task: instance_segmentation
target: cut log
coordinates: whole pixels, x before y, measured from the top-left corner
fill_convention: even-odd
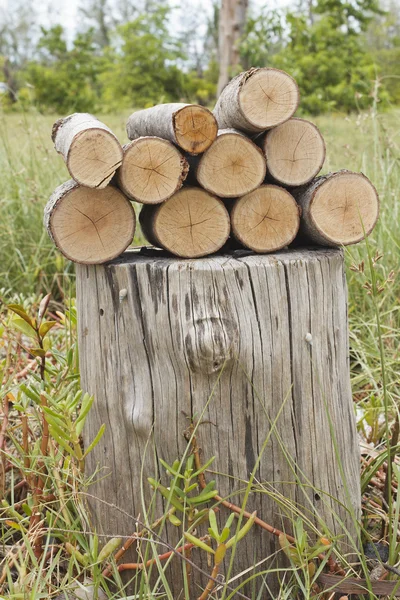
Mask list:
[[[273,129],[266,134],[262,142],[262,147],[266,158],[268,175],[276,182],[289,186],[299,186],[310,182],[320,171],[324,162],[326,153],[324,140],[318,128],[308,120],[293,118]]]
[[[214,115],[206,108],[198,105],[188,104],[172,103],[170,104],[163,104],[133,113],[129,118],[126,126],[128,138],[132,140],[145,136],[157,136],[173,142],[190,154],[198,154],[204,152],[216,138],[218,128]]]
[[[249,139],[238,131],[231,129],[218,131],[218,137],[209,149],[201,157],[196,170],[196,177],[199,184],[210,192],[224,198],[241,196],[257,188],[264,180],[266,172],[266,163],[262,151]]]
[[[225,244],[230,232],[230,224],[229,215],[222,201],[199,188],[186,186],[162,204],[153,206],[145,205],[142,209],[139,217],[143,232],[149,242],[178,256],[189,258],[200,257],[217,252]]]
[[[216,103],[214,114],[217,120],[219,129],[230,128],[235,128],[250,134],[258,133],[276,126],[284,122],[293,116],[299,104],[299,92],[298,87],[294,79],[283,71],[271,68],[254,69],[241,73],[237,76],[225,87]]]
[[[246,247],[260,253],[272,252],[283,248],[291,243],[295,238],[299,230],[300,220],[299,208],[294,198],[286,189],[273,185],[263,185],[254,191],[238,199],[234,203],[230,214],[232,231],[237,240]]]
[[[95,404],[87,418],[83,432],[86,448],[104,422],[105,434],[86,459],[87,476],[102,469],[90,489],[90,506],[98,534],[128,536],[138,531],[134,517],[142,518],[150,506],[152,522],[166,512],[159,493],[156,501],[146,478],[160,478],[164,486],[171,483],[158,459],[171,463],[191,453],[183,434],[191,420],[202,421],[196,433],[203,464],[215,455],[207,481],[215,479],[219,495],[240,506],[252,469],[256,474],[245,509],[272,525],[294,535],[293,525],[285,514],[295,521],[298,513],[315,525],[321,533],[339,545],[343,553],[353,554],[358,538],[356,522],[360,515],[360,459],[350,383],[346,284],[342,250],[320,248],[238,258],[226,254],[195,260],[149,257],[130,251],[108,265],[77,267],[77,296],[81,387],[95,397]],[[251,598],[279,598],[279,579],[290,567],[276,537],[255,525],[238,544],[230,577],[249,569],[245,575],[230,583],[234,588],[250,576],[253,580],[239,591]],[[183,593],[182,558],[174,555],[166,574],[173,598],[198,598],[208,578],[192,568],[190,596]],[[153,557],[152,549],[143,541],[138,557],[136,541],[124,556],[122,562],[139,562]],[[159,535],[173,545],[178,544],[183,530],[167,523]],[[208,574],[207,553],[196,548],[190,558]],[[224,525],[230,511],[220,504],[216,519]],[[226,576],[231,557],[229,551],[220,570]],[[197,537],[207,534],[207,522],[197,526]],[[256,469],[256,462],[265,441],[266,448]],[[159,553],[169,550],[157,543]],[[264,577],[270,589],[262,589]]]
[[[102,189],[110,182],[117,169],[121,164],[123,156],[122,148],[118,140],[111,130],[92,115],[84,113],[76,113],[64,118],[60,119],[53,125],[52,138],[56,149],[63,157],[71,177],[80,184],[88,187]]]
[[[122,191],[130,198],[144,204],[156,204],[164,201],[180,189],[187,176],[189,168],[188,162],[171,142],[158,137],[142,137],[123,147],[124,155],[122,164],[117,173],[117,182]]]
[[[104,263],[117,257],[131,244],[135,230],[135,214],[132,205],[117,188],[110,186],[104,189],[96,190],[80,186],[75,181],[68,181],[57,188],[50,198],[45,208],[44,217],[44,223],[50,237],[64,256],[77,263],[90,264]]]
[[[292,191],[302,210],[300,232],[306,240],[325,246],[334,246],[355,244],[363,239],[371,233],[377,221],[379,213],[379,199],[376,189],[364,174],[344,170],[317,178],[308,185]]]

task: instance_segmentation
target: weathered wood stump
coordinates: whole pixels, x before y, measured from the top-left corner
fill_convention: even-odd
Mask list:
[[[221,495],[240,505],[242,494],[273,421],[281,411],[263,455],[247,505],[249,512],[256,510],[260,518],[291,533],[291,509],[276,501],[276,493],[297,506],[327,536],[324,522],[334,536],[341,536],[342,550],[351,553],[357,543],[354,520],[360,513],[359,459],[349,375],[347,296],[342,250],[327,249],[305,249],[266,255],[222,255],[196,260],[186,260],[129,252],[105,265],[77,266],[77,289],[82,387],[97,397],[85,430],[86,440],[91,440],[102,423],[106,424],[106,434],[88,458],[87,472],[104,465],[109,477],[100,477],[90,492],[107,503],[91,502],[97,527],[106,534],[126,536],[135,531],[135,522],[126,515],[143,516],[141,485],[148,504],[152,493],[146,477],[151,476],[169,482],[157,461],[160,457],[170,463],[181,457],[188,446],[183,434],[188,425],[187,415],[199,417],[210,396],[212,396],[197,434],[203,460],[215,455],[213,478]],[[288,565],[275,537],[255,526],[237,547],[233,576],[271,555],[258,569]],[[168,576],[175,598],[181,598],[183,561],[174,556]],[[193,570],[191,598],[196,598],[208,579]],[[193,551],[192,558],[207,572],[211,571],[200,551]],[[177,544],[176,532],[166,527],[161,537]],[[266,577],[273,596],[277,588],[276,574]],[[224,522],[229,512],[223,507],[219,514]],[[125,556],[124,560],[138,559],[134,552]],[[152,514],[159,516],[161,508],[156,507]],[[124,513],[108,505],[120,507]]]

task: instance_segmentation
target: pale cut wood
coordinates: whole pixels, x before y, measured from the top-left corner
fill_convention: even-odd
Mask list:
[[[254,191],[238,199],[234,203],[230,213],[232,232],[238,241],[248,248],[260,253],[265,253],[280,250],[292,242],[298,233],[300,222],[299,208],[294,198],[286,189],[273,185],[263,185]]]
[[[190,258],[203,256],[217,252],[225,243],[230,233],[230,224],[229,215],[223,203],[217,198],[200,188],[188,186],[182,189],[161,205],[152,206],[148,205],[143,207],[139,217],[143,232],[149,242],[156,246],[163,248],[178,256]]]
[[[124,146],[124,155],[122,164],[117,173],[117,182],[122,191],[130,198],[144,204],[157,204],[164,201],[180,189],[187,176],[189,168],[188,162],[174,145],[170,142],[161,138],[152,136],[139,138]]]
[[[117,138],[109,128],[92,115],[85,113],[76,113],[64,118],[60,119],[53,125],[52,138],[56,149],[63,157],[71,177],[80,184],[88,187],[102,189],[110,182],[117,169],[121,164],[123,155],[122,148]]]
[[[241,505],[244,489],[267,434],[271,435],[256,474],[255,485],[246,507],[268,522],[294,533],[285,513],[295,519],[290,509],[274,501],[273,491],[287,502],[295,502],[324,535],[340,541],[342,551],[351,553],[357,544],[354,524],[360,515],[359,453],[350,383],[346,287],[342,251],[329,249],[305,250],[238,258],[233,255],[221,255],[195,261],[144,256],[130,251],[107,266],[77,267],[77,293],[81,386],[96,398],[83,432],[86,446],[105,422],[105,435],[86,460],[87,475],[104,465],[90,492],[101,501],[90,500],[98,533],[127,536],[137,530],[133,517],[145,514],[140,495],[142,487],[147,508],[153,495],[146,477],[160,477],[164,485],[170,484],[157,458],[172,462],[186,451],[185,431],[191,417],[205,421],[197,430],[202,460],[216,456],[208,481],[214,478],[220,494]],[[256,527],[238,545],[231,577],[269,556],[255,571],[288,566],[275,537]],[[182,598],[182,561],[175,556],[166,575],[174,598]],[[192,570],[192,599],[198,598],[207,578]],[[181,534],[168,524],[161,536],[174,545]],[[209,574],[205,553],[195,550],[191,558]],[[271,572],[266,578],[273,598],[278,597],[277,576]],[[125,562],[138,560],[134,545],[124,557]],[[224,524],[229,512],[222,506],[216,518]],[[159,500],[152,512],[154,520],[164,510]],[[255,598],[251,585],[240,590]],[[206,524],[198,527],[198,536],[207,533]],[[256,591],[262,583],[259,577],[255,584]],[[275,429],[271,431],[272,420],[276,419]],[[229,552],[223,564],[229,565]],[[271,597],[264,591],[260,598]]]
[[[371,233],[376,224],[379,214],[379,199],[376,189],[367,177],[361,173],[343,170],[336,173],[331,173],[315,179],[308,185],[292,191],[302,209],[300,232],[306,240],[325,246],[334,246],[354,244],[361,241]]]
[[[310,182],[320,171],[324,163],[326,152],[324,140],[318,128],[309,121],[297,118],[292,118],[268,132],[262,141],[262,146],[266,159],[268,176],[277,182],[289,186],[299,186]]]
[[[44,223],[50,237],[62,254],[72,261],[85,264],[103,263],[119,256],[131,244],[134,235],[136,222],[134,210],[131,204],[117,188],[110,186],[104,189],[97,190],[80,186],[72,180],[61,185],[54,191],[44,209]]]
[[[239,74],[225,87],[218,99],[214,111],[219,129],[230,128],[235,128],[250,134],[258,133],[276,126],[284,122],[293,116],[298,106],[300,97],[298,87],[294,79],[284,71],[271,68],[253,68],[248,71]]]
[[[197,166],[196,173],[197,181],[203,188],[216,195],[225,198],[242,196],[258,187],[264,180],[266,172],[266,162],[261,150],[249,139],[241,133],[232,129],[226,129],[218,131],[218,137],[209,149],[202,155]]]
[[[172,103],[170,104],[162,104],[146,109],[135,112],[129,117],[126,128],[128,137],[131,140],[145,136],[157,136],[175,143],[188,153],[196,155],[205,151],[216,138],[218,127],[214,116],[207,108],[194,104]]]

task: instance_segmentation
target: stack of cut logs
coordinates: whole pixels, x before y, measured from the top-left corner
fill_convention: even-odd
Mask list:
[[[45,209],[45,223],[51,238],[65,256],[76,262],[89,264],[106,262],[118,256],[133,242],[136,221],[132,200],[143,205],[139,215],[142,231],[150,243],[180,257],[198,257],[233,248],[242,247],[261,253],[276,251],[294,242],[327,246],[339,246],[357,243],[371,232],[378,218],[379,202],[375,188],[364,175],[346,170],[316,178],[325,160],[325,143],[317,127],[309,121],[293,117],[299,103],[299,92],[296,82],[285,72],[270,67],[241,73],[226,86],[212,112],[202,106],[187,104],[165,104],[133,113],[126,124],[130,142],[123,147],[109,128],[89,114],[75,114],[55,122],[52,135],[56,150],[63,156],[72,179],[56,188]]]

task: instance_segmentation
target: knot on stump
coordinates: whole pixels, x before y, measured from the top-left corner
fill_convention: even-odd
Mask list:
[[[185,337],[185,349],[189,366],[193,372],[199,372],[210,374],[217,372],[227,363],[231,361],[237,351],[238,329],[236,322],[232,319],[216,317],[198,318],[188,327]]]

